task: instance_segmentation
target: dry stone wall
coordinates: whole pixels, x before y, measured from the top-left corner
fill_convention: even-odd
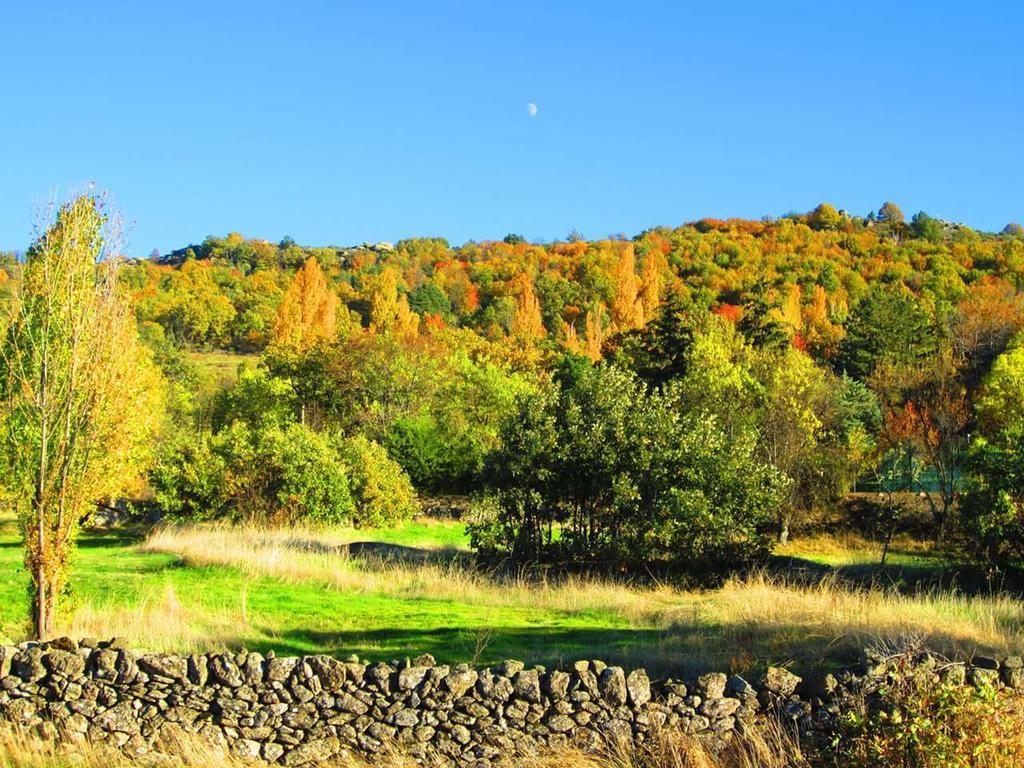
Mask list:
[[[822,727],[846,697],[868,693],[894,671],[891,661],[868,653],[863,670],[808,683],[784,669],[771,668],[753,685],[742,677],[711,673],[688,681],[669,679],[652,682],[643,670],[627,671],[598,661],[579,661],[568,669],[545,669],[511,661],[486,669],[435,664],[430,656],[399,664],[342,661],[326,656],[283,658],[249,652],[184,656],[135,652],[118,641],[104,642],[59,640],[48,644],[0,647],[0,713],[19,726],[114,744],[131,752],[144,753],[157,741],[183,733],[195,734],[239,755],[294,766],[349,751],[371,756],[391,744],[426,761],[485,768],[545,748],[572,744],[590,750],[606,739],[646,739],[654,728],[664,725],[679,727],[717,749],[735,733],[766,714],[786,718],[806,732]],[[1024,690],[1024,666],[1019,658],[975,660],[973,665],[940,663],[926,654],[914,662],[914,669],[961,684],[1006,686]]]

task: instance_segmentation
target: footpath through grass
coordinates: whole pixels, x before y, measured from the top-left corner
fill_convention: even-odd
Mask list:
[[[548,664],[588,657],[648,666],[656,674],[722,669],[748,670],[772,663],[791,663],[802,670],[851,662],[864,642],[901,638],[925,640],[941,651],[965,655],[1020,650],[1024,636],[1024,606],[1007,596],[971,597],[943,592],[904,596],[893,590],[851,589],[833,578],[802,586],[761,575],[733,581],[711,592],[588,580],[544,582],[498,579],[472,569],[458,551],[467,546],[463,527],[453,521],[418,521],[389,530],[324,532],[210,528],[165,529],[149,536],[84,532],[72,575],[74,613],[61,629],[72,636],[125,636],[141,648],[193,651],[243,647],[282,654],[320,653],[388,660],[428,652],[445,662],[491,663],[507,657]],[[0,629],[7,641],[24,638],[28,581],[13,521],[3,521],[0,531]]]

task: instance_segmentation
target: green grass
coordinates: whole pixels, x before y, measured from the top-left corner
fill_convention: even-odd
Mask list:
[[[490,662],[513,656],[550,661],[587,655],[596,646],[625,648],[642,637],[624,618],[610,613],[586,614],[528,607],[480,606],[452,600],[390,597],[386,595],[348,593],[313,584],[288,583],[272,578],[247,578],[235,568],[184,566],[176,555],[140,552],[132,536],[83,532],[74,560],[72,605],[89,605],[91,611],[116,613],[145,601],[158,605],[170,595],[192,615],[244,616],[242,624],[231,622],[237,635],[218,638],[224,646],[294,654],[327,652],[340,657],[355,653],[385,660],[427,652],[447,661],[475,660]],[[22,553],[12,523],[6,520],[0,531],[0,631],[8,642],[23,639],[26,629],[28,579],[21,562]],[[462,526],[452,521],[412,522],[392,529],[351,532],[353,541],[379,541],[411,547],[464,548],[467,542]]]
[[[906,621],[932,635],[944,651],[995,653],[1019,646],[1024,625],[1024,608],[1012,600],[952,597],[943,593],[932,599],[847,589],[840,584],[791,588],[765,580],[734,583],[716,591],[644,590],[588,583],[552,591],[469,578],[454,565],[400,562],[395,566],[360,560],[339,560],[337,554],[292,552],[296,569],[272,571],[273,561],[214,561],[141,548],[138,534],[83,532],[72,572],[74,620],[69,633],[102,637],[123,633],[145,648],[191,651],[241,647],[284,654],[324,653],[388,660],[429,652],[443,662],[493,663],[507,657],[548,664],[586,657],[648,666],[655,674],[733,668],[738,670],[791,661],[799,667],[827,667],[850,661],[867,636],[892,636]],[[8,642],[25,638],[28,582],[13,522],[0,520],[0,632]],[[385,530],[332,531],[333,541],[376,541],[403,547],[448,551],[466,548],[464,527],[453,521],[420,520]],[[858,546],[824,541],[790,545],[790,556],[808,556],[807,546],[819,546],[821,561],[855,569],[863,558]],[[229,530],[221,535],[232,542],[240,535]]]
[[[352,540],[374,541],[408,547],[430,549],[468,551],[470,542],[464,523],[454,520],[421,519],[408,522],[391,528],[352,531]]]

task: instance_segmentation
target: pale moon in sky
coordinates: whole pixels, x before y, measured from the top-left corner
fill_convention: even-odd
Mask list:
[[[537,104],[532,103],[527,103],[527,110],[530,117],[536,117],[538,112]]]

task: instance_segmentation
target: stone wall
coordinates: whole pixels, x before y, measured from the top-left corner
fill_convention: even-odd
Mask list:
[[[217,743],[238,754],[296,766],[349,750],[369,756],[391,743],[416,756],[483,768],[538,749],[574,744],[586,749],[598,746],[603,739],[644,739],[659,725],[678,726],[715,748],[766,712],[791,720],[807,732],[823,722],[845,697],[869,693],[897,669],[892,660],[868,653],[862,670],[807,683],[784,669],[771,668],[753,684],[739,676],[711,673],[687,681],[667,679],[652,683],[643,670],[627,671],[598,661],[579,661],[569,669],[548,670],[508,661],[489,669],[439,665],[428,656],[400,664],[339,661],[327,656],[279,658],[252,653],[182,656],[134,652],[121,643],[59,640],[48,644],[0,647],[0,712],[20,726],[113,743],[132,752],[145,752],[156,739],[185,731]],[[961,684],[1008,686],[1024,690],[1024,670],[1020,659],[976,659],[972,665],[946,663],[924,653],[913,660],[913,674],[925,673]]]

